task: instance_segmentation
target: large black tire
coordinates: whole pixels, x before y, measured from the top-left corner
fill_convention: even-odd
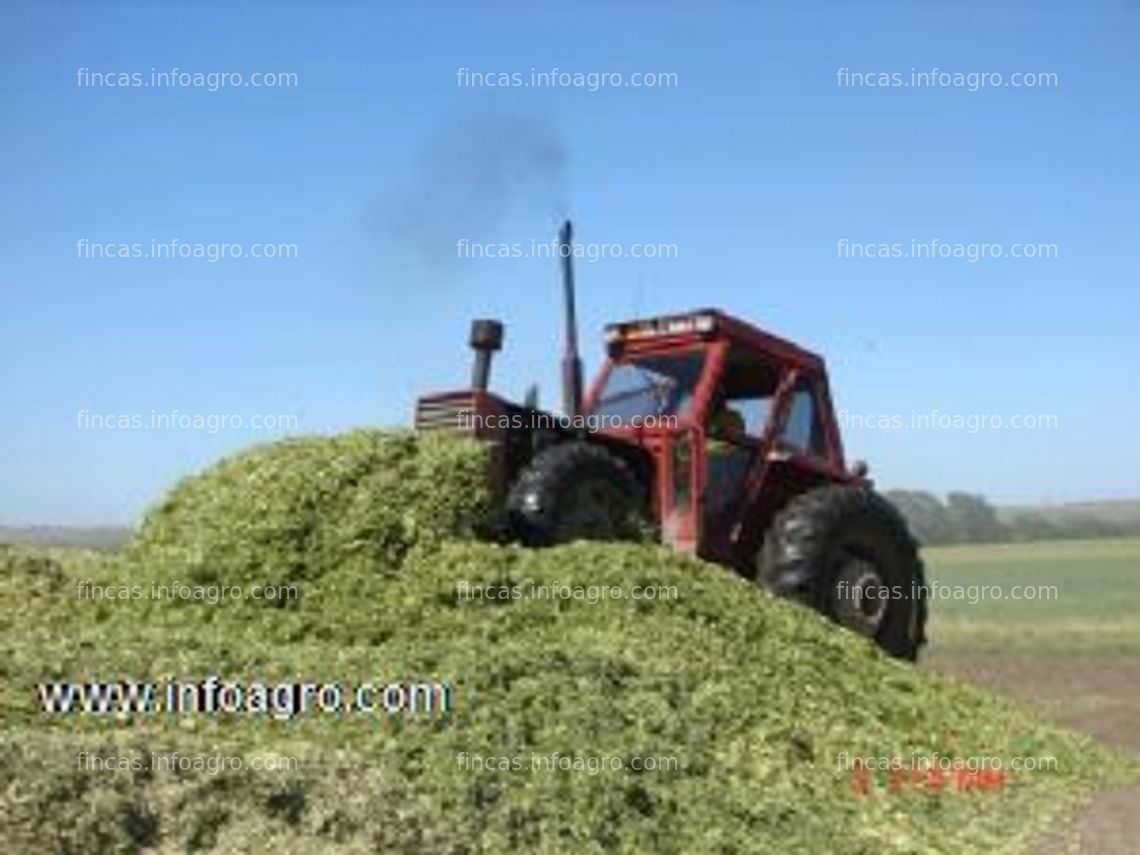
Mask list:
[[[627,463],[600,445],[582,441],[567,441],[547,448],[540,452],[523,471],[509,493],[507,505],[512,531],[531,546],[548,546],[580,539],[609,541],[638,539],[643,536],[647,525],[645,490]]]
[[[926,608],[924,571],[916,543],[904,518],[891,503],[866,485],[832,485],[808,491],[792,500],[773,520],[758,558],[758,581],[778,595],[794,599],[829,616],[837,622],[868,637],[893,656],[914,661],[925,638]]]

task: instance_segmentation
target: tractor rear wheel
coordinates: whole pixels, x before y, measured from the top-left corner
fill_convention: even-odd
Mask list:
[[[580,539],[609,541],[639,539],[646,527],[644,490],[628,464],[601,445],[580,441],[568,441],[545,449],[536,456],[522,473],[509,493],[507,504],[512,529],[527,545],[548,546]]]
[[[924,571],[917,544],[899,511],[871,487],[856,485],[833,485],[811,490],[793,499],[773,520],[758,558],[758,580],[778,595],[789,597],[821,612],[837,622],[869,638],[893,656],[914,660],[925,639],[926,608]]]

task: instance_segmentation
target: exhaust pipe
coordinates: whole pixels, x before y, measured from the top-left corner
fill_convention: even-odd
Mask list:
[[[580,416],[583,395],[582,366],[578,350],[574,279],[572,259],[572,225],[568,219],[562,227],[560,235],[560,253],[562,261],[562,272],[564,296],[565,328],[565,344],[562,362],[563,410],[567,416]]]
[[[474,390],[486,391],[489,385],[491,365],[493,354],[502,348],[504,328],[500,321],[492,319],[479,319],[472,322],[469,344],[475,352],[471,385]]]

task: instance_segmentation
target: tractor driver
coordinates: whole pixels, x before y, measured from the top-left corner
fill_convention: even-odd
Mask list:
[[[738,442],[745,435],[745,422],[740,413],[728,405],[727,400],[722,398],[717,405],[709,420],[708,434],[709,438],[709,450],[711,454],[714,447]]]
[[[721,398],[708,421],[707,442],[708,478],[707,509],[714,516],[725,510],[737,494],[747,472],[751,452],[740,442],[746,434],[745,421],[739,412],[731,407],[725,398]]]

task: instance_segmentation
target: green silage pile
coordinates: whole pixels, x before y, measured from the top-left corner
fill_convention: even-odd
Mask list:
[[[438,435],[363,430],[329,438],[290,439],[228,458],[203,475],[192,477],[180,484],[148,515],[128,551],[144,564],[148,577],[206,585],[223,582],[234,585],[305,583],[334,572],[392,573],[411,547],[429,548],[446,538],[470,538],[487,509],[484,448]]]
[[[237,456],[178,486],[148,517],[123,556],[0,551],[0,607],[10,619],[0,637],[0,709],[5,727],[0,755],[0,840],[14,841],[11,851],[554,853],[726,853],[1013,852],[1093,782],[1124,771],[1119,760],[1007,703],[888,659],[860,640],[716,568],[653,546],[580,544],[540,552],[473,539],[487,510],[481,449],[454,440],[360,431],[341,438],[292,440]],[[38,710],[34,686],[43,680],[201,677],[211,673],[230,680],[439,680],[454,685],[455,710],[443,717],[317,714],[286,720],[241,716],[48,717]],[[999,792],[890,793],[883,775],[869,797],[853,793],[851,773],[837,768],[838,753],[877,756],[1053,756],[1057,771],[1019,775]],[[92,602],[75,597],[78,581],[124,586],[157,580],[202,584],[292,583],[301,594],[281,609],[254,602]],[[284,755],[298,759],[291,771],[92,772],[76,768],[78,754]],[[459,590],[531,590],[531,584],[583,590],[583,596],[463,598]],[[599,758],[655,758],[658,770],[602,769]],[[665,598],[598,597],[601,585],[671,592]],[[540,763],[535,769],[496,768],[502,758]]]

